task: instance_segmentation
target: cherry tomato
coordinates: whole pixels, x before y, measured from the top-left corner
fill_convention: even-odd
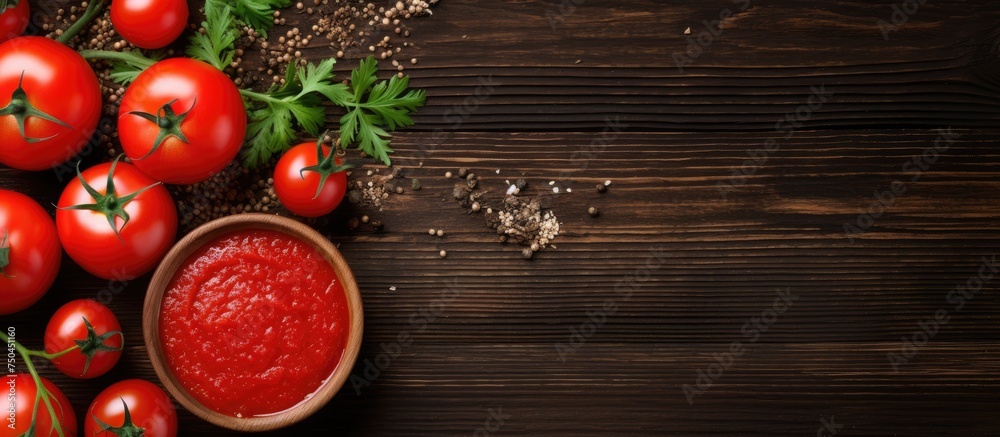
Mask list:
[[[4,42],[15,37],[22,35],[29,24],[30,18],[30,9],[28,0],[0,0],[0,43]]]
[[[96,129],[102,109],[102,98],[97,78],[90,65],[78,53],[62,44],[44,37],[27,36],[13,39],[0,45],[0,135],[0,163],[22,170],[43,170],[63,163],[78,153],[88,143]]]
[[[163,257],[174,241],[177,228],[177,215],[173,200],[164,186],[157,183],[133,166],[116,160],[111,163],[100,164],[81,173],[66,186],[58,203],[56,225],[60,239],[69,256],[91,274],[105,279],[118,281],[131,279],[149,272]]]
[[[119,360],[122,354],[123,338],[119,321],[109,308],[91,299],[78,299],[63,305],[50,319],[45,331],[44,344],[46,353],[55,354],[76,347],[70,352],[51,360],[56,368],[70,377],[81,379],[95,378],[107,373]]]
[[[302,143],[291,148],[279,159],[274,172],[274,183],[277,197],[286,208],[295,214],[306,217],[318,217],[332,212],[342,201],[346,191],[347,183],[345,170],[348,166],[341,165],[340,159],[333,156],[331,148],[320,143]]]
[[[189,13],[187,2],[183,0],[114,0],[110,7],[110,19],[116,31],[128,42],[145,49],[158,49],[166,46],[175,40],[184,30],[187,24]]]
[[[14,375],[3,375],[2,380],[2,389],[4,394],[1,398],[0,403],[5,419],[0,427],[0,437],[21,437],[26,433],[35,418],[35,437],[54,437],[59,436],[53,425],[53,421],[45,402],[40,400],[37,415],[33,414],[35,398],[37,393],[37,386],[30,374],[23,373]],[[40,377],[44,387],[48,391],[50,403],[65,437],[76,437],[78,429],[76,415],[67,397],[50,381],[44,377]],[[12,400],[15,404],[13,406],[15,422],[12,428],[9,420]],[[13,400],[8,394],[14,393]]]
[[[124,94],[119,112],[119,135],[125,153],[140,170],[157,180],[172,184],[191,184],[202,181],[226,167],[235,157],[241,148],[246,132],[247,119],[246,110],[238,89],[230,78],[207,63],[187,58],[173,58],[156,63],[138,76]]]
[[[139,435],[146,437],[175,437],[177,433],[177,414],[172,402],[168,395],[156,385],[144,380],[132,379],[113,384],[99,394],[88,409],[84,424],[84,436]],[[126,421],[126,408],[130,419]],[[112,432],[101,433],[108,430]]]
[[[55,225],[47,212],[37,203],[27,196],[16,192],[0,189],[0,314],[10,314],[27,308],[39,300],[48,290],[57,276],[61,262],[62,250],[57,234]]]

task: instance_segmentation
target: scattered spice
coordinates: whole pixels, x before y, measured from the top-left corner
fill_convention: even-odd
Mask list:
[[[415,191],[419,191],[422,187],[422,185],[418,179],[413,179],[411,183],[411,190]]]
[[[443,258],[447,256],[447,252],[445,250],[441,250],[439,253],[439,256]]]
[[[588,210],[589,215],[593,217],[597,217],[599,214],[599,212],[597,208],[593,206],[590,206]]]
[[[596,191],[599,193],[605,193],[607,190],[607,186],[603,184],[598,184],[596,187]]]

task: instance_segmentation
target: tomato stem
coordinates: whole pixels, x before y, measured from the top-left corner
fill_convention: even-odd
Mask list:
[[[78,34],[83,30],[83,28],[99,15],[103,9],[104,5],[104,0],[91,0],[86,10],[75,23],[55,40],[66,45]]]
[[[38,352],[26,348],[17,341],[13,341],[16,350],[21,356],[30,375],[36,386],[36,395],[33,408],[32,421],[29,432],[35,429],[39,404],[40,399],[44,403],[49,413],[53,427],[60,437],[65,437],[59,419],[49,399],[51,395],[45,387],[31,359],[32,356],[38,356]],[[0,332],[0,340],[8,344],[12,342],[7,334]],[[34,435],[32,432],[27,435]]]

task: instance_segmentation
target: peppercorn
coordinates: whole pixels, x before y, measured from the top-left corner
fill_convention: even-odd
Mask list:
[[[593,217],[597,217],[599,214],[599,212],[597,208],[593,206],[591,206],[590,208],[589,206],[588,213]]]
[[[529,248],[525,248],[522,250],[522,254],[525,259],[530,259],[533,257],[534,251],[533,251]]]
[[[603,184],[597,184],[596,189],[597,192],[599,193],[603,193],[607,191],[607,186]]]
[[[463,167],[458,170],[458,176],[463,178],[467,176],[469,171],[468,170],[468,169]]]
[[[382,232],[384,229],[384,225],[382,221],[381,220],[377,220],[371,223],[375,232]]]

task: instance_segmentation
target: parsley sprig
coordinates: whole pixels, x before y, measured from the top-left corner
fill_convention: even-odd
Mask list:
[[[200,25],[205,29],[205,33],[197,32],[190,38],[190,43],[185,52],[190,57],[204,61],[221,70],[230,65],[234,58],[234,44],[240,35],[237,26],[237,21],[230,6],[225,2],[218,0],[208,0],[205,4],[206,20]]]
[[[338,95],[330,100],[349,110],[340,120],[341,128],[341,144],[348,145],[357,140],[359,149],[388,165],[392,165],[388,154],[394,151],[389,146],[389,134],[385,129],[392,131],[399,127],[413,126],[413,121],[410,115],[419,107],[424,105],[426,96],[423,90],[407,90],[409,79],[408,75],[400,78],[394,74],[388,81],[377,81],[377,62],[373,56],[368,56],[351,74],[351,88],[354,94]]]
[[[423,105],[426,97],[423,90],[408,90],[408,77],[379,81],[377,77],[377,61],[370,55],[351,74],[351,86],[333,82],[334,58],[323,60],[318,65],[309,63],[303,69],[290,64],[284,84],[265,93],[241,90],[243,96],[264,105],[251,111],[247,142],[249,147],[244,153],[245,165],[254,167],[268,161],[272,155],[286,150],[294,140],[298,128],[316,137],[325,122],[323,98],[346,109],[347,113],[340,118],[340,143],[346,147],[357,142],[358,149],[390,166],[390,131],[413,124],[410,114]]]
[[[274,155],[287,149],[295,139],[298,127],[314,136],[318,135],[325,121],[325,112],[323,104],[323,97],[332,100],[337,96],[346,93],[346,86],[341,83],[333,83],[333,71],[334,59],[326,59],[317,64],[309,64],[303,68],[298,68],[291,63],[286,71],[285,83],[279,87],[275,86],[265,93],[260,93],[250,90],[241,90],[241,94],[246,98],[259,103],[250,110],[247,137],[248,148],[244,152],[244,161],[247,166],[254,167],[266,162]]]

